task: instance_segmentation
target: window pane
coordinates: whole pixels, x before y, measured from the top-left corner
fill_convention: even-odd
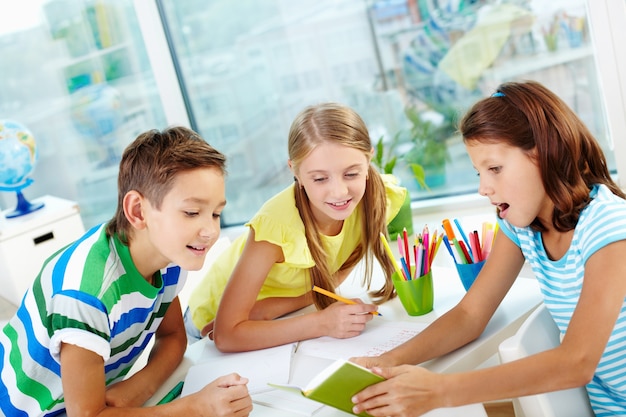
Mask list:
[[[292,119],[304,106],[321,101],[340,101],[355,108],[363,116],[375,141],[382,137],[389,148],[397,137],[395,152],[400,158],[394,172],[417,200],[477,191],[478,181],[459,137],[455,133],[457,119],[476,100],[492,93],[500,81],[534,79],[554,90],[570,104],[600,140],[612,159],[599,89],[583,1],[512,1],[496,6],[484,1],[458,2],[379,0],[297,0],[184,1],[162,0],[197,128],[208,141],[229,156],[228,205],[222,217],[227,225],[246,222],[266,199],[293,181],[286,164],[287,132]],[[411,172],[411,161],[425,167],[427,189],[422,189]],[[431,167],[439,159],[444,159],[443,167]]]
[[[165,120],[134,12],[132,0],[84,0],[32,0],[20,2],[4,2],[0,7],[0,50],[4,58],[0,63],[0,118],[17,121],[31,131],[35,139],[39,157],[32,175],[33,184],[23,191],[27,198],[49,194],[79,202],[85,228],[107,220],[113,215],[117,202],[117,166],[124,147],[145,129],[165,127]],[[16,203],[15,194],[2,193],[3,208],[13,208]]]
[[[504,1],[497,5],[486,1],[464,2],[444,2],[446,7],[433,7],[430,1],[369,1],[369,8],[381,54],[386,84],[400,93],[405,106],[415,111],[415,122],[402,132],[396,150],[405,157],[399,163],[416,162],[425,167],[428,189],[418,187],[407,169],[396,169],[415,198],[421,199],[476,191],[478,181],[460,138],[455,132],[458,119],[477,100],[493,93],[500,83],[508,81],[533,80],[541,82],[565,100],[582,119],[601,143],[613,172],[615,167],[595,64],[584,0],[572,1]],[[438,170],[433,166],[444,147],[447,151],[445,167]],[[435,140],[423,140],[424,136]]]

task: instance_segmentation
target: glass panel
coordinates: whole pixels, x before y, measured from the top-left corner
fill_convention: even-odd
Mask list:
[[[28,129],[35,139],[38,158],[32,177],[34,183],[23,191],[26,198],[49,194],[79,202],[85,228],[107,220],[113,215],[117,201],[117,166],[123,148],[143,130],[165,127],[165,119],[136,19],[131,0],[53,0],[43,1],[32,0],[17,2],[5,2],[0,5],[0,51],[5,58],[0,63],[0,119],[14,120]],[[2,193],[3,209],[15,207],[15,194]]]
[[[427,189],[420,187],[412,188],[412,196],[419,198],[475,192],[478,182],[455,128],[458,119],[474,101],[492,93],[501,82],[532,79],[542,83],[554,91],[572,107],[601,142],[613,171],[615,165],[602,103],[584,1],[505,1],[496,3],[488,1],[381,1],[368,2],[384,69],[385,83],[400,92],[414,122],[400,133],[396,153],[401,157],[398,172],[407,186],[414,185],[407,170],[401,167],[409,162],[417,162],[425,168]],[[438,171],[434,166],[439,159],[447,160]],[[386,138],[390,144],[394,131]],[[440,156],[447,151],[447,159]]]
[[[227,206],[222,218],[226,224],[243,223],[251,217],[265,200],[292,182],[293,178],[287,166],[287,135],[292,119],[306,105],[322,101],[341,101],[356,108],[373,130],[378,131],[382,127],[397,128],[403,118],[401,98],[396,90],[382,91],[376,84],[380,84],[379,67],[365,3],[361,1],[299,0],[250,0],[186,1],[162,0],[163,5],[198,130],[207,140],[228,155]]]
[[[336,100],[354,107],[368,124],[374,142],[383,137],[386,150],[392,148],[399,159],[394,171],[416,200],[475,192],[479,183],[459,137],[455,134],[457,119],[475,100],[492,93],[500,81],[534,79],[554,90],[574,108],[603,144],[613,164],[589,35],[584,1],[505,1],[497,3],[485,1],[367,0],[243,0],[187,1],[161,0],[163,6],[199,133],[229,157],[228,204],[223,216],[225,224],[244,223],[267,198],[293,181],[286,164],[287,131],[294,115],[305,106],[319,101]],[[419,186],[409,165],[416,162],[426,170],[426,189]],[[445,161],[437,168],[436,160]]]

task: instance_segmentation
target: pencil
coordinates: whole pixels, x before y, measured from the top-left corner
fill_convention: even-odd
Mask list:
[[[185,381],[180,381],[177,385],[160,400],[157,404],[158,405],[165,404],[170,402],[177,398],[181,393],[183,388],[184,382]]]
[[[357,304],[354,300],[348,299],[346,298],[329,291],[314,285],[312,289],[314,291],[327,296],[336,300],[339,301],[352,305]],[[370,313],[374,315],[382,316],[379,312],[375,311]]]
[[[406,280],[409,278],[404,275],[404,273],[397,262],[393,253],[390,248],[386,238],[384,234],[380,232],[380,238],[387,253],[395,269],[398,274],[399,278],[403,278]]]

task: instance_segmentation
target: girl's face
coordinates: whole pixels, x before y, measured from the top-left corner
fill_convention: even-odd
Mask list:
[[[301,163],[294,173],[305,190],[311,203],[313,213],[317,224],[321,231],[330,235],[339,233],[342,223],[353,211],[364,195],[370,159],[362,151],[346,146],[329,142],[324,142],[316,147]],[[288,165],[292,168],[291,160]]]
[[[202,268],[207,252],[220,236],[220,215],[226,203],[225,194],[224,176],[218,168],[199,168],[178,173],[170,190],[165,196],[159,209],[151,205],[147,199],[143,200],[142,208],[147,234],[143,235],[147,243],[141,246],[147,249],[142,255],[147,266],[146,271],[161,269],[170,263],[174,263],[187,270],[198,270]]]
[[[525,227],[531,224],[538,216],[543,224],[552,224],[551,217],[553,205],[546,193],[540,175],[539,168],[534,160],[526,153],[519,148],[500,143],[482,143],[478,141],[471,141],[465,145],[474,167],[480,177],[479,193],[489,198],[492,204],[498,208],[499,217],[508,221],[513,225],[519,227]]]

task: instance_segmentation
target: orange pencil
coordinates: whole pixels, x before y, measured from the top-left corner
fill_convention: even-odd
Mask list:
[[[456,238],[452,227],[448,219],[444,219],[442,222],[442,225],[447,236],[450,242],[455,249],[459,258],[459,262],[464,264],[468,263],[468,259],[459,244],[459,242]]]
[[[338,295],[334,293],[314,285],[312,289],[314,291],[327,296],[336,300],[339,301],[352,305],[357,304],[354,300],[348,299],[344,297]],[[379,312],[375,311],[370,313],[374,315],[382,316]]]

